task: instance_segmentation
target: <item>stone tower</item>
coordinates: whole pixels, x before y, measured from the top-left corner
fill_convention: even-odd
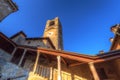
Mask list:
[[[62,32],[62,27],[58,17],[56,17],[56,18],[52,20],[48,20],[46,24],[46,26],[44,32],[43,37],[49,37],[53,44],[57,50],[63,50],[63,45]]]

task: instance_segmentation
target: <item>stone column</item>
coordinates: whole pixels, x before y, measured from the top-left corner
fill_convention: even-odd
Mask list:
[[[58,80],[62,80],[61,73],[61,58],[62,57],[58,56],[57,57],[58,69]]]
[[[39,60],[40,52],[37,52],[37,56],[36,59],[33,70],[33,73],[35,73],[38,63]]]
[[[90,62],[89,65],[89,67],[91,71],[94,78],[94,80],[100,80],[100,79],[97,72],[93,62]]]
[[[53,76],[53,69],[54,68],[50,67],[50,80],[52,80]]]
[[[28,49],[25,49],[20,60],[18,64],[18,66],[21,66],[21,64],[24,58],[25,54],[27,50]]]

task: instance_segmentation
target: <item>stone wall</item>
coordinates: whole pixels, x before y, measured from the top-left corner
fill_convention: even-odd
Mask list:
[[[3,50],[4,50],[0,49],[0,74],[2,76],[2,80],[4,79],[7,79],[7,78],[16,78],[15,80],[26,80],[28,76],[28,71],[27,70],[24,70],[22,68],[19,67],[17,65],[13,64],[10,62],[12,56]],[[17,77],[20,77],[20,78],[17,78]],[[22,77],[23,75],[24,77]],[[14,79],[13,80],[14,80]]]
[[[12,57],[10,54],[1,49],[0,50],[0,59],[3,59],[7,61],[10,61]]]
[[[51,40],[56,49],[63,50],[63,46],[62,33],[62,27],[60,22],[57,16],[55,19],[49,20],[47,21],[46,26],[44,32],[43,37],[49,37]]]
[[[42,47],[46,48],[47,47],[43,42],[42,40],[26,40],[24,43],[24,45],[37,47]]]
[[[20,45],[24,45],[28,46],[37,47],[47,48],[51,48],[52,50],[52,47],[50,43],[49,44],[48,40],[39,39],[37,40],[38,39],[34,40],[26,40],[26,37],[25,37],[21,34],[12,39],[12,41],[14,41],[16,43]],[[47,43],[44,43],[45,42]]]
[[[12,41],[13,41],[18,44],[21,45],[23,45],[25,41],[25,37],[21,34],[19,34],[19,35],[12,39]]]
[[[5,79],[5,80],[9,78],[11,78],[13,80],[27,80],[28,76],[28,71],[21,68],[16,65],[9,62],[7,62],[4,60],[0,59],[0,66],[1,70],[2,80]]]
[[[7,4],[9,3],[4,1],[6,0],[0,0],[0,21],[3,19],[12,12],[12,10],[9,4]]]

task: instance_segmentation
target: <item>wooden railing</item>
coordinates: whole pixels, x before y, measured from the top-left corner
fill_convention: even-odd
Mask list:
[[[49,80],[46,78],[42,77],[38,74],[36,74],[32,72],[30,72],[29,75],[28,80]]]
[[[46,78],[50,78],[50,67],[42,66],[43,65],[38,65],[35,73],[39,74],[41,76]]]
[[[51,68],[49,67],[44,66],[40,65],[37,65],[36,71],[34,72],[31,71],[29,74],[28,80],[51,80]]]

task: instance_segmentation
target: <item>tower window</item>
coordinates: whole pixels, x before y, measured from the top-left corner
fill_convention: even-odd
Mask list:
[[[53,21],[51,21],[49,25],[50,26],[54,25],[56,23]]]

